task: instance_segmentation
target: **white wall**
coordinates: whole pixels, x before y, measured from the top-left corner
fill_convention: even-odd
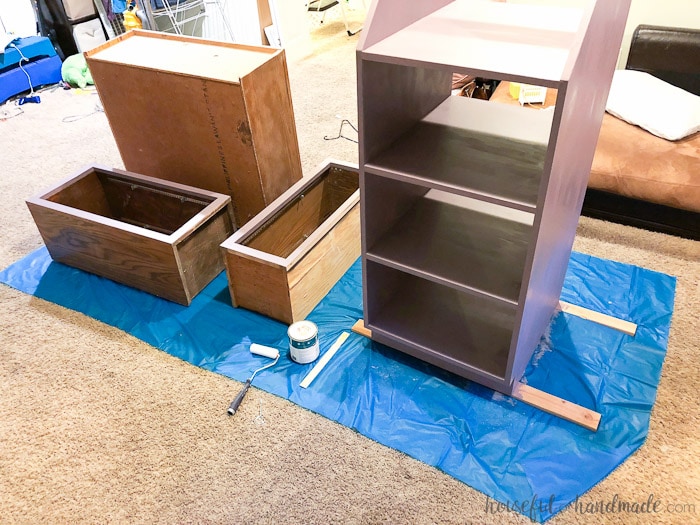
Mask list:
[[[0,0],[0,17],[4,26],[6,31],[13,33],[18,37],[22,37],[31,36],[36,34],[36,25],[35,14],[32,5],[31,0]],[[0,33],[3,33],[2,26],[0,26]]]
[[[696,0],[665,0],[662,2],[658,0],[632,0],[630,12],[628,19],[628,26],[636,27],[639,24],[649,24],[695,28],[700,28],[700,1]]]
[[[213,0],[205,1],[207,15],[204,28],[204,36],[213,39],[227,41],[234,41],[239,44],[260,45],[261,41],[257,4],[257,0],[221,0],[217,2]],[[229,31],[229,27],[233,35],[233,39]],[[224,16],[228,24],[223,21]]]
[[[638,25],[643,24],[677,27],[700,28],[700,0],[632,0],[618,61],[618,68],[624,67],[627,57],[633,32]],[[578,6],[587,4],[587,0],[505,0],[508,2],[525,4]],[[602,0],[606,1],[617,1],[615,0]]]
[[[219,0],[219,5],[223,6],[224,13],[233,32],[235,42],[242,44],[255,45],[261,45],[260,21],[258,13],[258,2],[269,2],[269,7],[273,20],[277,20],[279,33],[283,45],[285,45],[300,35],[308,31],[308,21],[305,0]],[[208,17],[205,26],[205,37],[223,40],[230,40],[223,24],[221,10],[216,5],[215,0],[206,0]]]
[[[621,55],[617,67],[624,67],[629,49],[631,39],[634,29],[641,24],[645,24],[700,29],[700,0],[632,0],[631,6],[621,48]]]

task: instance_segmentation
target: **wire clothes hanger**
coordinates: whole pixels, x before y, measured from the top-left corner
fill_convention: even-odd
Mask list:
[[[358,143],[358,140],[344,135],[343,130],[344,126],[350,126],[357,135],[358,131],[357,129],[348,119],[342,119],[337,136],[333,137],[328,136],[324,136],[324,140],[335,140],[341,138],[348,140],[355,143]]]

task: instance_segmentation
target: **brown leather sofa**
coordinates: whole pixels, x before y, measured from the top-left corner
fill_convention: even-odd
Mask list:
[[[605,113],[582,213],[588,216],[700,240],[700,132],[672,143]],[[626,68],[645,72],[700,96],[700,30],[641,25],[634,32]],[[649,100],[651,104],[664,102]]]

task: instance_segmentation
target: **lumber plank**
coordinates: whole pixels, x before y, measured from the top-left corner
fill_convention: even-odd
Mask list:
[[[571,402],[522,383],[517,382],[510,396],[543,411],[584,427],[592,431],[597,431],[601,418],[601,414]],[[371,338],[372,334],[370,330],[365,327],[363,319],[358,319],[352,327],[353,332],[366,337]]]
[[[371,338],[372,336],[371,330],[370,330],[365,327],[363,319],[358,319],[355,323],[352,328],[353,332],[368,338]]]
[[[601,418],[601,414],[571,402],[527,385],[523,383],[517,383],[510,396],[541,410],[566,420],[584,427],[592,431],[597,431]]]
[[[559,307],[563,312],[580,317],[587,320],[618,330],[628,335],[633,336],[636,334],[637,324],[592,310],[563,301],[559,301]]]

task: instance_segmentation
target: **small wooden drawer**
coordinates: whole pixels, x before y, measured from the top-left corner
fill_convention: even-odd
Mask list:
[[[329,161],[317,174],[299,181],[221,245],[224,253],[230,293],[233,305],[253,310],[289,324],[305,318],[360,255],[359,190],[359,175],[357,166]]]
[[[233,212],[229,196],[124,171],[92,166],[67,179],[40,195],[26,200],[30,211],[51,256],[55,261],[99,275],[184,305],[189,305],[191,301],[224,267],[219,244],[233,232]]]

